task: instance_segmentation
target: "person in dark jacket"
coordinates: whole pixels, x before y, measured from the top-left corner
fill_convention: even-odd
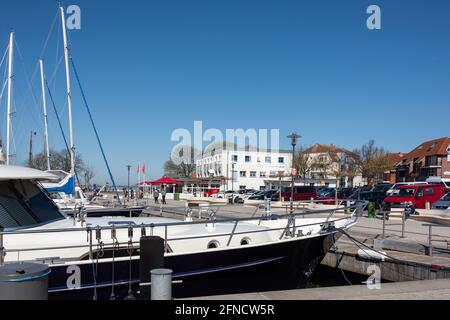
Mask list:
[[[416,210],[416,209],[412,201],[411,202],[410,200],[405,208],[404,214],[405,220],[410,218],[411,216],[415,214]]]
[[[167,204],[166,201],[166,191],[164,187],[161,192],[162,200],[162,204]]]
[[[155,204],[158,204],[159,193],[158,189],[155,189],[153,193],[153,197],[154,197]]]

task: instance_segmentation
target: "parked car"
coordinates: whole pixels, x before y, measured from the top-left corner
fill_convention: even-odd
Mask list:
[[[347,198],[347,205],[353,205],[357,202],[354,200],[363,200],[374,203],[376,210],[380,208],[384,200],[387,196],[386,192],[382,191],[361,191],[357,190],[354,194]],[[365,209],[367,208],[362,208]]]
[[[388,190],[392,188],[393,184],[385,183],[381,183],[377,185],[370,191],[377,192],[382,192],[386,193]]]
[[[356,187],[354,190],[354,192],[368,192],[372,190],[372,188],[368,186],[359,186],[361,187]]]
[[[450,192],[450,179],[446,178],[434,177],[429,177],[426,181],[427,183],[434,184],[441,184],[445,188],[447,192]]]
[[[279,191],[275,190],[271,190],[269,191],[262,191],[254,194],[247,199],[250,200],[260,200],[271,199],[273,195],[277,193]]]
[[[319,187],[315,188],[317,189],[317,197],[322,197],[329,193],[329,192],[333,192],[335,189],[336,188],[324,187]]]
[[[310,200],[311,198],[315,199],[317,198],[317,194],[316,187],[312,186],[294,186],[294,188],[293,201],[297,201]],[[289,201],[291,197],[291,192],[292,188],[290,187],[284,187],[281,192],[281,196],[284,200],[285,201]],[[275,193],[272,197],[272,201],[280,201],[280,193]]]
[[[217,188],[210,188],[212,189],[205,190],[203,193],[204,196],[207,197],[211,197],[218,193],[219,193],[219,189]]]
[[[403,207],[411,200],[416,208],[421,209],[425,209],[428,202],[431,206],[432,205],[445,195],[445,188],[441,185],[429,185],[417,184],[415,185],[403,186],[399,187],[399,192],[393,195],[386,197],[385,202],[393,208]]]
[[[318,195],[317,200],[319,200],[324,204],[331,205],[335,204],[336,196],[336,191],[337,190],[333,189],[324,194]],[[342,200],[346,199],[352,195],[353,195],[353,188],[343,188],[338,190],[337,194],[337,198],[338,200]]]
[[[432,209],[443,209],[445,210],[450,208],[450,192],[446,194],[440,199],[432,205]]]
[[[386,193],[390,196],[390,195],[394,195],[399,192],[399,188],[402,186],[419,185],[426,185],[430,183],[426,182],[400,182],[402,183],[397,183],[393,185],[392,186]]]
[[[211,196],[213,197],[220,198],[225,199],[223,198],[228,198],[228,200],[231,196],[233,192],[231,191],[221,191],[217,193]],[[234,193],[237,194],[237,192]]]

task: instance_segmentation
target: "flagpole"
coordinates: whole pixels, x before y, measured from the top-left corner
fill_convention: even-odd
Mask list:
[[[137,181],[138,191],[140,191],[140,162],[138,162],[137,173]],[[138,193],[139,195],[139,192]]]

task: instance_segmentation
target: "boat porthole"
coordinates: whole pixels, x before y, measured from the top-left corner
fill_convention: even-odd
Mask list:
[[[214,249],[219,247],[219,245],[218,241],[214,240],[213,240],[209,242],[207,248],[210,249]]]
[[[240,243],[242,245],[249,245],[250,243],[250,238],[243,238]]]

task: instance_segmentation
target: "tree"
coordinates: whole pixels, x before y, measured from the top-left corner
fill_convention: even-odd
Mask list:
[[[169,160],[166,161],[164,165],[164,171],[165,175],[175,178],[188,178],[192,176],[196,169],[195,158],[195,150],[193,147],[185,146],[179,146],[173,150]]]
[[[83,171],[86,185],[86,187],[89,187],[92,183],[92,181],[95,175],[94,170],[92,167],[93,166],[86,166]]]
[[[385,149],[381,147],[377,147],[374,140],[370,140],[370,141],[362,146],[360,150],[355,150],[359,158],[359,164],[362,176],[367,179],[368,184],[371,185],[378,181],[383,180],[384,173],[389,170],[388,153]]]
[[[319,156],[314,159],[311,164],[311,168],[318,171],[321,179],[322,178],[323,179],[327,177],[328,175],[332,170],[332,165],[333,165],[332,161],[328,155],[325,156]]]
[[[305,180],[307,176],[309,176],[312,166],[313,162],[310,160],[310,156],[304,152],[307,148],[301,146],[299,149],[298,153],[295,155],[294,160],[294,167],[297,171],[297,175]]]
[[[53,170],[61,170],[66,172],[70,172],[71,166],[70,156],[66,149],[59,152],[54,150],[50,150],[50,168]],[[37,154],[27,161],[29,167],[44,171],[48,169],[47,166],[47,156],[45,152],[41,152]],[[84,174],[89,169],[91,176],[91,180],[94,174],[92,168],[87,168],[82,158],[81,154],[76,154],[75,159],[75,169],[78,174]]]

